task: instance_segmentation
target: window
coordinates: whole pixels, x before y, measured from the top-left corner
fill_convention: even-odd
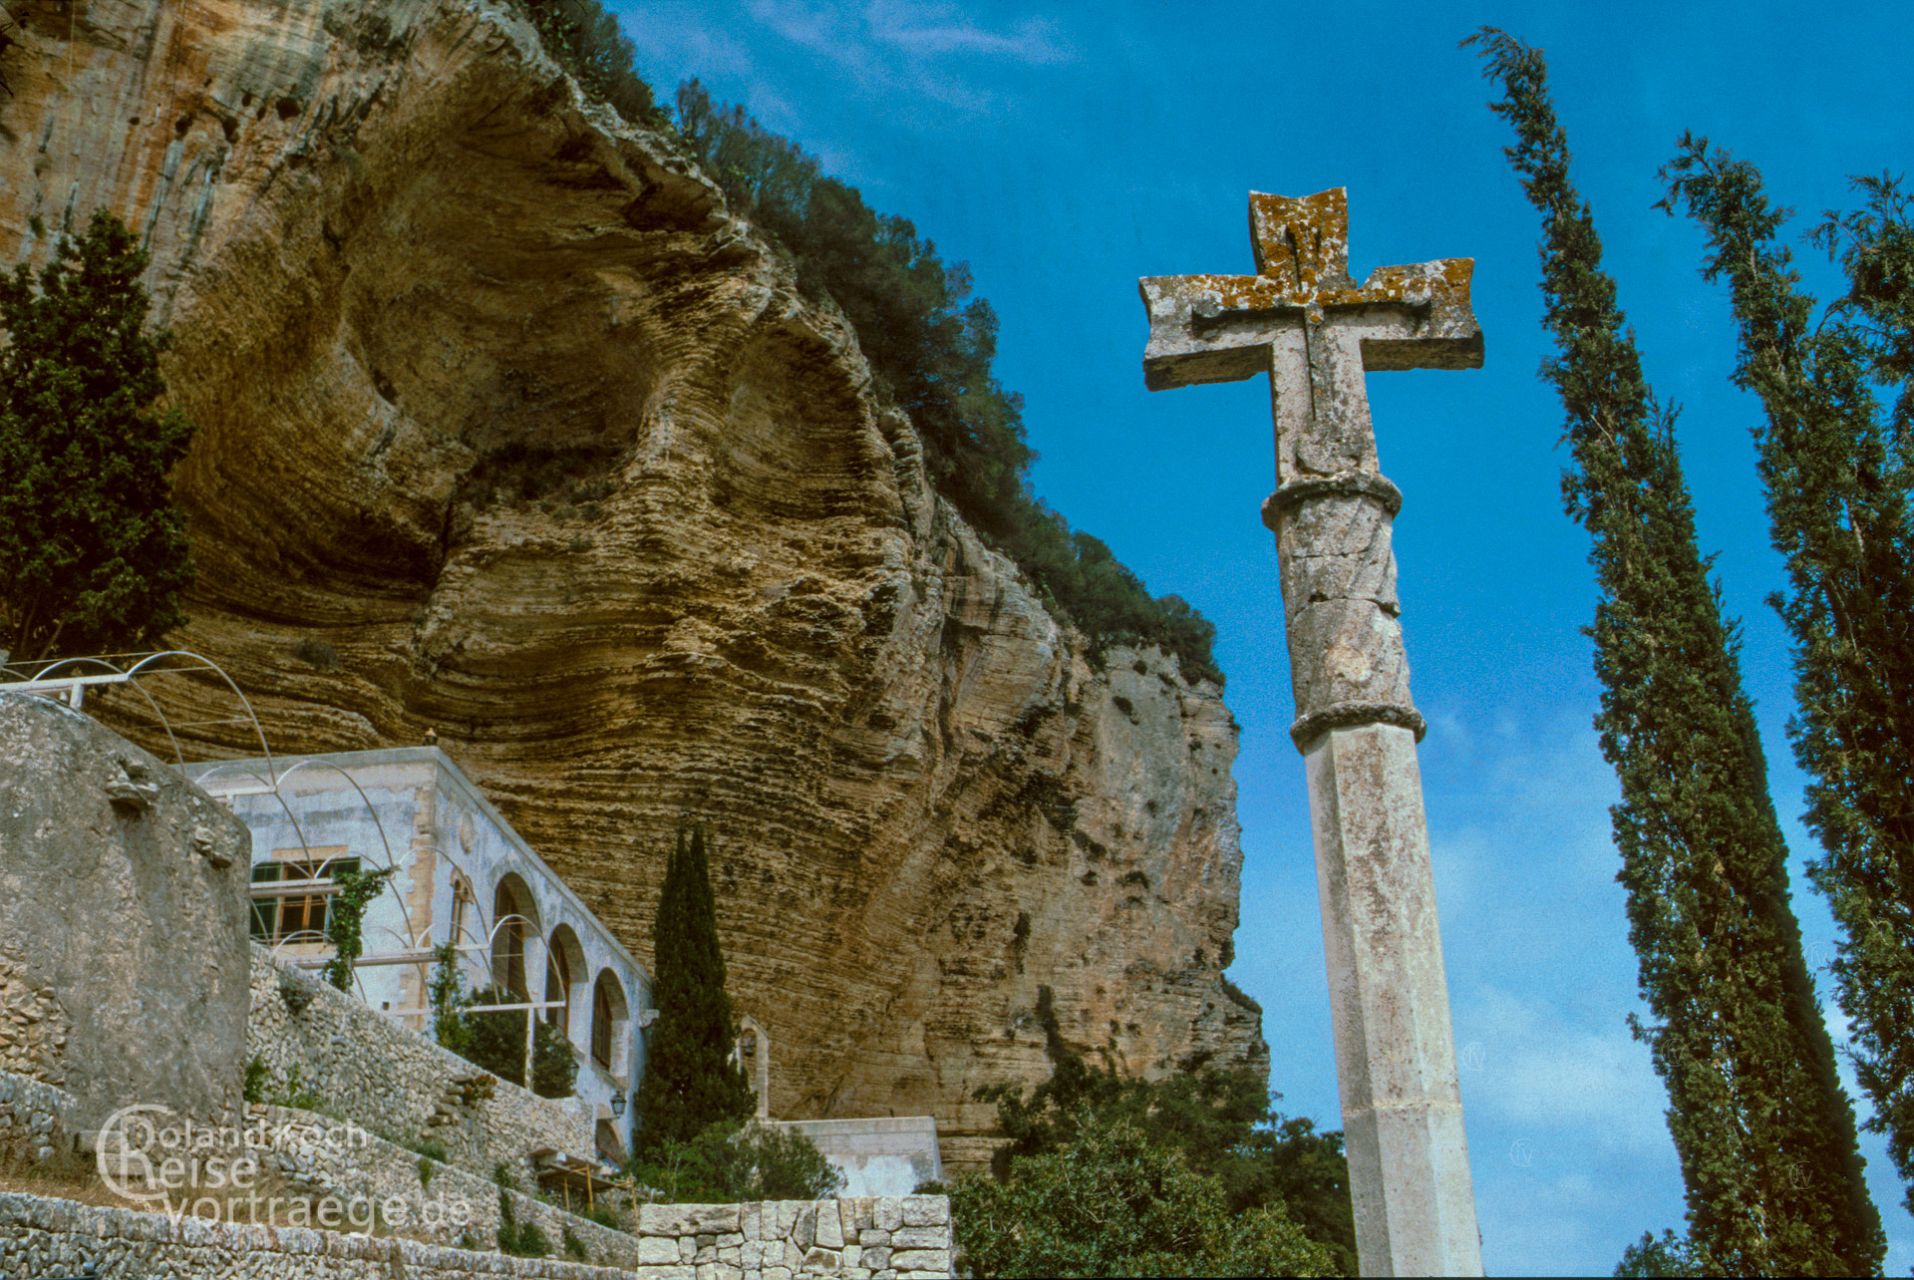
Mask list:
[[[622,1070],[620,1043],[628,1034],[628,1007],[623,986],[612,970],[608,967],[601,971],[593,985],[591,1039],[592,1061],[605,1072]]]
[[[315,941],[325,933],[329,917],[330,876],[339,871],[358,871],[360,862],[355,858],[332,857],[315,860],[275,860],[259,863],[252,868],[251,937],[268,946],[305,934],[302,940]]]
[[[494,981],[522,1001],[532,1001],[534,970],[528,973],[528,942],[539,936],[540,928],[538,914],[529,889],[517,874],[508,874],[498,884],[494,897],[494,914],[493,961]]]
[[[602,980],[594,987],[592,1031],[592,1055],[594,1062],[607,1071],[612,1069],[613,1029],[613,1007],[611,995],[606,985]]]
[[[559,945],[548,945],[548,958],[545,1000],[549,1002],[565,1002],[569,1000],[570,985],[569,966],[564,952]],[[566,1003],[545,1011],[546,1020],[553,1023],[562,1031],[569,1033],[569,1008]]]

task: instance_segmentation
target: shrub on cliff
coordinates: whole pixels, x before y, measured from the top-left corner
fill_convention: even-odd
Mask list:
[[[813,1200],[832,1197],[841,1191],[845,1181],[808,1136],[798,1133],[729,1119],[712,1124],[688,1140],[667,1140],[650,1145],[644,1154],[630,1163],[627,1171],[664,1203],[728,1203],[764,1200]]]
[[[1289,1219],[1280,1202],[1233,1213],[1218,1179],[1195,1172],[1183,1155],[1152,1140],[1136,1122],[1085,1115],[1068,1143],[1058,1150],[1014,1160],[1004,1180],[971,1174],[957,1179],[950,1189],[956,1233],[973,1273],[982,1277],[1205,1275],[1230,1276],[1326,1276],[1342,1274],[1330,1252]]]
[[[737,208],[791,250],[803,288],[830,296],[850,319],[883,393],[910,416],[924,442],[927,468],[937,488],[983,536],[1023,567],[1051,607],[1099,643],[1157,644],[1177,657],[1186,677],[1223,680],[1212,654],[1215,627],[1176,595],[1153,598],[1099,539],[1077,531],[1032,494],[1026,476],[1034,457],[1021,418],[1022,398],[1002,386],[992,373],[998,320],[985,299],[972,297],[968,267],[946,264],[908,219],[873,212],[854,187],[823,174],[817,161],[792,142],[763,128],[740,108],[719,106],[695,79],[680,88],[677,99],[680,131]]]
[[[996,1105],[999,1128],[1008,1141],[993,1161],[992,1179],[1001,1186],[1025,1184],[1025,1191],[1000,1200],[959,1178],[951,1193],[976,1198],[979,1206],[1002,1205],[1031,1216],[1057,1208],[1045,1186],[1050,1166],[1039,1161],[1103,1159],[1111,1153],[1091,1143],[1091,1135],[1123,1126],[1135,1132],[1156,1162],[1174,1160],[1187,1174],[1210,1181],[1231,1218],[1267,1211],[1277,1214],[1257,1228],[1279,1243],[1292,1227],[1310,1240],[1335,1273],[1354,1274],[1356,1259],[1346,1163],[1340,1133],[1317,1133],[1311,1121],[1272,1111],[1265,1080],[1253,1070],[1189,1070],[1156,1082],[1124,1077],[1089,1065],[1064,1041],[1048,988],[1040,988],[1037,1010],[1052,1068],[1051,1077],[1027,1095],[1012,1085],[985,1087],[976,1096]],[[1032,1240],[1062,1228],[1056,1222],[1029,1216],[1017,1230]],[[968,1224],[958,1218],[960,1241],[969,1247]]]
[[[150,300],[139,280],[147,260],[131,232],[112,214],[99,210],[78,239],[64,238],[35,286],[25,264],[0,278],[0,483],[0,645],[17,659],[149,648],[183,619],[178,599],[194,577],[182,517],[175,507],[168,472],[187,450],[193,429],[178,411],[156,408],[167,390],[157,362],[168,336],[142,333]]]
[[[645,1074],[637,1097],[634,1150],[647,1158],[669,1143],[691,1142],[715,1122],[745,1119],[754,1109],[753,1095],[740,1068],[732,1060],[737,1031],[725,986],[726,970],[718,938],[702,828],[681,829],[665,875],[653,933],[655,997],[658,1016],[649,1040]]]
[[[626,120],[638,124],[656,124],[661,119],[651,89],[634,69],[634,47],[622,33],[615,18],[596,0],[513,0],[538,30],[544,50],[572,76],[588,96],[611,106]]]

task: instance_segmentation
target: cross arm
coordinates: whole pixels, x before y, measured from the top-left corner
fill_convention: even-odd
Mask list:
[[[1215,382],[1242,380],[1267,371],[1269,347],[1279,330],[1300,314],[1300,307],[1290,306],[1280,283],[1265,276],[1216,275],[1148,276],[1138,282],[1151,328],[1144,358],[1146,385],[1153,390]]]
[[[1364,368],[1372,372],[1418,368],[1460,369],[1481,367],[1484,356],[1483,335],[1470,303],[1474,260],[1469,258],[1451,258],[1410,265],[1381,267],[1372,272],[1359,291],[1361,302],[1385,311],[1391,308],[1407,311],[1400,324],[1379,326],[1375,333],[1364,333],[1362,346]]]
[[[1474,260],[1462,258],[1377,268],[1360,287],[1301,289],[1277,276],[1203,275],[1144,277],[1138,284],[1151,326],[1143,361],[1147,386],[1152,390],[1249,378],[1268,370],[1271,344],[1310,313],[1360,327],[1364,368],[1375,372],[1416,368],[1474,368],[1483,362],[1483,338],[1469,299]]]

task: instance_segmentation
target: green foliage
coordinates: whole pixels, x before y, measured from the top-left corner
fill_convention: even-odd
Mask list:
[[[1618,772],[1622,801],[1611,810],[1641,988],[1653,1021],[1630,1019],[1670,1092],[1669,1124],[1684,1174],[1691,1239],[1730,1272],[1769,1274],[1874,1273],[1884,1252],[1880,1223],[1864,1187],[1851,1107],[1840,1085],[1788,898],[1785,846],[1767,789],[1767,772],[1750,704],[1741,687],[1737,640],[1698,548],[1692,507],[1673,437],[1674,412],[1655,400],[1602,260],[1593,218],[1569,179],[1569,151],[1548,96],[1542,54],[1497,30],[1474,36],[1507,96],[1492,106],[1517,132],[1509,156],[1544,224],[1542,264],[1545,321],[1559,348],[1542,372],[1564,401],[1572,463],[1563,483],[1567,511],[1589,531],[1600,598],[1592,631],[1602,699],[1596,722],[1605,756]]]
[[[570,74],[589,98],[606,103],[628,121],[637,124],[657,124],[663,121],[650,87],[634,70],[635,50],[612,15],[596,0],[513,0],[536,27],[546,52]]]
[[[434,950],[434,966],[428,988],[428,996],[433,1015],[434,1035],[440,1045],[471,1060],[472,1023],[463,1013],[471,1001],[464,988],[457,947],[453,942],[447,942]]]
[[[438,1169],[438,1163],[422,1154],[417,1161],[417,1173],[422,1191],[428,1189]]]
[[[1177,657],[1186,678],[1223,681],[1211,655],[1215,628],[1176,595],[1152,599],[1140,581],[1095,537],[1071,530],[1063,518],[1031,495],[1026,474],[1035,456],[1026,439],[1019,396],[1006,390],[992,374],[998,323],[987,301],[971,296],[971,275],[963,264],[946,265],[909,220],[869,210],[856,188],[823,174],[817,161],[794,144],[766,130],[737,107],[721,107],[695,79],[680,88],[677,99],[680,131],[736,206],[792,252],[803,288],[832,298],[850,320],[884,394],[910,417],[925,445],[925,462],[934,485],[984,536],[1022,566],[1051,607],[1103,646],[1112,643],[1156,644]]]
[[[440,988],[437,972],[434,979],[435,1025],[440,1042],[483,1069],[510,1083],[525,1086],[525,1045],[527,1009],[471,1013],[472,1005],[519,1003],[523,998],[498,985],[489,985],[463,998],[456,996],[456,970],[444,988],[448,1000],[458,1000],[450,1013],[441,1013],[437,1002]],[[554,1022],[539,1020],[533,1030],[532,1076],[530,1087],[538,1096],[558,1098],[571,1096],[575,1088],[577,1057],[564,1031]]]
[[[460,1015],[466,1026],[464,1056],[476,1065],[510,1083],[523,1085],[524,1079],[525,1019],[527,1014],[525,1010],[469,1013],[469,1006],[518,1002],[516,994],[499,985],[489,985],[474,992],[467,1000],[468,1010]]]
[[[1063,1041],[1048,987],[1039,988],[1038,1012],[1053,1073],[1026,1098],[1014,1085],[989,1086],[977,1092],[979,1100],[996,1103],[998,1124],[1007,1141],[993,1159],[993,1174],[1000,1182],[1011,1178],[1020,1160],[1070,1151],[1083,1141],[1087,1130],[1123,1124],[1134,1127],[1153,1150],[1176,1156],[1194,1173],[1214,1180],[1229,1214],[1276,1208],[1297,1225],[1340,1272],[1354,1274],[1356,1260],[1347,1171],[1340,1133],[1316,1133],[1312,1121],[1272,1111],[1265,1081],[1249,1069],[1178,1074],[1159,1081],[1120,1078],[1110,1071],[1090,1067]]]
[[[1685,207],[1709,236],[1705,278],[1727,280],[1740,339],[1734,382],[1760,397],[1767,421],[1754,432],[1775,545],[1786,561],[1791,591],[1775,601],[1793,641],[1799,716],[1789,725],[1797,760],[1809,777],[1806,820],[1826,854],[1808,869],[1844,931],[1832,969],[1837,999],[1851,1022],[1858,1081],[1875,1106],[1869,1127],[1884,1133],[1903,1180],[1914,1186],[1914,862],[1914,811],[1906,802],[1914,776],[1914,554],[1913,394],[1906,379],[1914,365],[1914,239],[1905,199],[1891,180],[1862,179],[1867,206],[1842,218],[1830,215],[1817,234],[1844,267],[1850,291],[1818,317],[1786,250],[1775,239],[1787,213],[1768,204],[1757,169],[1686,135],[1676,159],[1664,169],[1670,211]],[[1883,412],[1874,390],[1900,382],[1903,390],[1893,410]]]
[[[1660,1240],[1645,1232],[1640,1241],[1628,1247],[1613,1274],[1618,1277],[1702,1277],[1724,1273],[1721,1268],[1711,1263],[1705,1253],[1669,1230],[1664,1230]]]
[[[300,1068],[295,1066],[290,1069],[285,1085],[270,1095],[268,1101],[273,1105],[290,1109],[310,1111],[327,1111],[325,1103],[303,1080]]]
[[[243,1100],[248,1103],[259,1103],[265,1101],[270,1078],[270,1071],[262,1056],[255,1053],[248,1061],[245,1066],[242,1091]]]
[[[386,883],[396,872],[396,868],[389,867],[368,871],[341,869],[330,872],[330,877],[339,889],[328,901],[326,920],[326,935],[335,952],[322,969],[322,976],[338,990],[350,991],[354,963],[363,953],[362,923],[365,908],[383,893]]]
[[[551,1248],[548,1236],[534,1223],[517,1221],[513,1201],[502,1181],[499,1199],[500,1224],[496,1236],[498,1251],[511,1256],[541,1258],[550,1256]]]
[[[565,1256],[573,1260],[582,1262],[587,1261],[589,1256],[586,1247],[570,1226],[565,1226],[562,1231],[562,1243]]]
[[[843,1178],[806,1135],[796,1131],[776,1129],[735,1120],[724,1120],[711,1124],[688,1140],[668,1139],[650,1144],[628,1166],[628,1172],[663,1203],[729,1203],[760,1200],[812,1200],[828,1198],[842,1190]]]
[[[147,258],[123,223],[102,209],[77,241],[62,237],[55,258],[41,271],[37,291],[25,264],[0,277],[0,326],[7,334],[0,352],[0,649],[10,649],[17,661],[66,652],[109,652],[151,647],[182,618],[178,600],[194,576],[182,518],[174,506],[168,473],[186,452],[193,429],[177,411],[156,409],[166,390],[158,362],[168,336],[141,333],[150,301],[139,280]]]
[[[637,1098],[635,1150],[646,1156],[667,1142],[689,1142],[715,1122],[750,1116],[755,1100],[742,1072],[731,1060],[737,1033],[725,986],[726,972],[718,937],[702,827],[678,831],[676,848],[670,857],[654,925],[655,997],[659,1012],[649,1040],[646,1068]]]
[[[1286,1217],[1280,1204],[1232,1213],[1219,1182],[1192,1169],[1181,1153],[1156,1144],[1133,1121],[1086,1116],[1062,1150],[1014,1159],[1004,1179],[964,1174],[950,1187],[956,1236],[975,1274],[986,1277],[1042,1276],[1267,1275],[1322,1276],[1342,1274],[1330,1253]]]
[[[577,1057],[566,1034],[556,1023],[541,1020],[535,1029],[531,1090],[539,1096],[550,1098],[570,1097],[574,1093],[578,1063]]]

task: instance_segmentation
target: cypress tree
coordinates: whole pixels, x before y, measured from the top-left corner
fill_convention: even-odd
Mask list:
[[[1506,97],[1491,107],[1514,127],[1518,141],[1507,152],[1543,222],[1542,266],[1545,319],[1559,350],[1542,371],[1563,399],[1572,464],[1563,479],[1566,510],[1590,532],[1599,600],[1591,632],[1602,695],[1596,722],[1603,752],[1619,776],[1621,801],[1610,811],[1648,1021],[1631,1018],[1670,1094],[1668,1122],[1684,1176],[1691,1241],[1720,1269],[1743,1274],[1877,1273],[1885,1247],[1878,1216],[1866,1194],[1852,1110],[1839,1081],[1788,899],[1785,846],[1771,800],[1752,707],[1740,684],[1737,638],[1697,545],[1693,509],[1673,440],[1674,410],[1655,399],[1606,272],[1591,212],[1570,183],[1568,146],[1548,96],[1541,53],[1487,27],[1475,37]]]
[[[1869,1127],[1885,1133],[1903,1181],[1914,1182],[1914,807],[1914,575],[1914,521],[1910,520],[1909,420],[1914,404],[1905,390],[1893,419],[1884,417],[1872,386],[1907,378],[1895,355],[1909,350],[1907,315],[1914,298],[1914,243],[1894,184],[1863,179],[1870,208],[1821,230],[1830,249],[1844,246],[1850,291],[1820,318],[1776,234],[1788,213],[1769,204],[1756,168],[1686,134],[1664,176],[1671,185],[1665,208],[1686,208],[1709,237],[1703,277],[1727,280],[1739,338],[1734,382],[1760,397],[1766,422],[1754,432],[1775,545],[1785,559],[1791,590],[1775,602],[1792,637],[1799,714],[1790,727],[1797,761],[1809,777],[1806,820],[1825,852],[1809,869],[1844,932],[1832,970],[1838,1001],[1851,1022],[1859,1082],[1875,1107]]]
[[[730,1061],[737,1034],[725,983],[725,966],[719,944],[702,827],[693,827],[688,834],[681,829],[667,869],[654,929],[654,979],[658,1016],[649,1038],[645,1071],[635,1108],[638,1127],[635,1147],[642,1153],[668,1141],[688,1141],[714,1122],[750,1117],[755,1101],[742,1071]]]
[[[194,577],[182,519],[173,504],[168,472],[189,446],[192,428],[177,411],[155,408],[166,389],[157,362],[167,338],[142,333],[150,300],[139,280],[147,258],[123,223],[102,209],[77,241],[63,236],[55,257],[40,274],[37,289],[25,264],[0,277],[0,455],[0,645],[18,659],[146,647],[181,620],[178,598]]]

